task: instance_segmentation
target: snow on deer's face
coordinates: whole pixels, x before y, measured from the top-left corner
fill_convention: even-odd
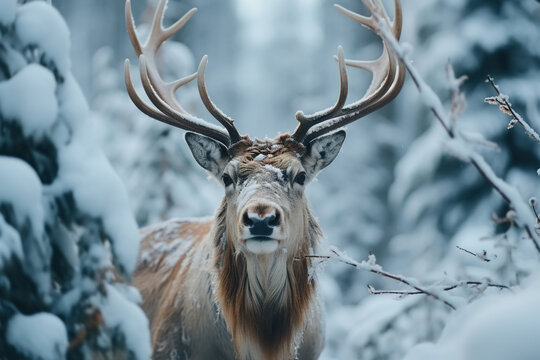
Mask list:
[[[244,152],[232,159],[224,169],[222,177],[226,195],[228,228],[232,239],[236,241],[236,247],[257,254],[264,254],[271,253],[277,250],[284,251],[294,250],[296,240],[302,236],[297,232],[304,227],[303,218],[305,203],[303,189],[306,179],[306,173],[296,153],[283,145],[270,141],[256,143]]]
[[[232,240],[235,249],[256,254],[269,254],[277,251],[294,254],[306,239],[306,230],[308,226],[308,210],[303,188],[319,171],[330,163],[337,155],[345,136],[342,131],[315,140],[306,148],[285,135],[273,139],[257,140],[243,140],[229,149],[215,141],[199,135],[188,133],[186,139],[197,162],[222,182],[225,189],[224,203],[226,207],[224,215],[226,223],[227,238]]]

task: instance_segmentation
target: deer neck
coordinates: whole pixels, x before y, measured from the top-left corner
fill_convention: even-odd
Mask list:
[[[296,262],[293,258],[308,254],[320,237],[320,230],[310,213],[306,211],[306,223],[305,230],[296,241],[300,244],[295,252],[286,252],[279,249],[276,253],[265,255],[258,255],[237,249],[231,244],[235,243],[229,236],[224,222],[216,221],[215,244],[216,253],[215,260],[217,289],[216,296],[232,335],[238,358],[258,358],[262,359],[294,357],[294,349],[301,337],[307,313],[315,291],[315,281],[309,278],[309,261],[305,259]]]

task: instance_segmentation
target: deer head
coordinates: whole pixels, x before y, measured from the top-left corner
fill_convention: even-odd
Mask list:
[[[339,68],[340,92],[336,105],[308,116],[300,111],[295,114],[299,124],[291,136],[287,133],[274,139],[259,140],[240,135],[234,124],[234,120],[222,112],[211,100],[207,92],[205,82],[205,70],[208,59],[206,55],[202,58],[197,73],[169,83],[164,82],[157,70],[155,59],[156,53],[162,43],[180,29],[197,10],[192,9],[173,25],[164,30],[162,23],[166,0],[161,0],[158,5],[147,41],[142,46],[135,33],[129,0],[126,3],[126,21],[130,38],[139,59],[139,70],[144,90],[155,108],[147,104],[137,95],[130,78],[128,59],[125,65],[125,80],[128,92],[132,100],[141,111],[157,120],[188,131],[185,138],[197,163],[219,180],[223,184],[227,206],[228,231],[238,249],[245,249],[256,254],[271,253],[278,249],[295,250],[300,245],[290,239],[307,226],[302,206],[305,202],[303,189],[318,173],[335,159],[345,138],[345,131],[339,129],[389,103],[400,91],[406,74],[397,57],[383,39],[383,53],[377,60],[369,61],[345,60],[342,47],[338,47],[337,59]],[[177,102],[175,92],[178,88],[196,78],[201,99],[207,109],[223,127],[223,129],[187,113]],[[366,0],[365,4],[373,14],[369,17],[364,17],[336,5],[339,11],[378,33],[375,16],[382,17],[392,29],[395,37],[399,40],[401,29],[401,9],[399,1],[395,0],[395,19],[392,23],[379,0]],[[373,75],[372,83],[363,98],[345,106],[348,88],[347,65],[370,71]]]

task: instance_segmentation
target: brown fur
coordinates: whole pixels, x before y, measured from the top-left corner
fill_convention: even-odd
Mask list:
[[[287,294],[284,303],[279,303],[266,298],[254,302],[249,299],[249,292],[245,290],[249,285],[245,257],[242,253],[238,254],[233,247],[227,246],[223,253],[219,253],[217,265],[221,262],[222,266],[218,276],[218,292],[217,296],[229,325],[233,339],[250,338],[260,346],[264,355],[267,359],[292,357],[294,348],[292,349],[295,333],[302,330],[305,323],[306,310],[310,305],[315,287],[315,282],[308,280],[308,260],[297,261],[293,258],[309,253],[310,241],[304,241],[302,246],[297,253],[290,257],[287,266],[287,281],[283,285]],[[305,234],[307,238],[318,239],[321,234],[320,229],[309,212],[305,213],[310,225],[309,234]],[[239,344],[235,344],[238,349]]]
[[[224,199],[213,220],[203,221],[189,221],[173,220],[142,230],[143,239],[137,268],[134,274],[134,282],[143,296],[143,308],[150,320],[155,359],[234,359],[290,359],[297,355],[307,359],[316,358],[322,349],[321,324],[318,315],[320,305],[316,290],[316,283],[308,278],[309,260],[297,261],[293,258],[309,253],[310,248],[317,245],[321,232],[309,210],[302,193],[299,198],[292,206],[298,207],[300,233],[292,234],[293,238],[288,239],[289,252],[264,255],[248,253],[238,245],[235,234],[238,219],[230,215],[236,210]],[[282,144],[288,138],[279,138],[273,141],[250,143],[246,140],[241,144],[243,153],[238,156],[240,176],[250,177],[262,169],[261,164],[252,160],[260,153],[268,155],[262,165],[269,164],[285,171],[303,148],[291,150]],[[257,211],[266,212],[265,206],[260,205]],[[276,279],[272,278],[272,271],[279,272]],[[282,146],[272,146],[277,140]]]

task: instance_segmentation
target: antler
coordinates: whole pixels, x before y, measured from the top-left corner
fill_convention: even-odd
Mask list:
[[[403,65],[392,49],[381,34],[379,22],[385,22],[384,26],[388,26],[397,40],[401,37],[402,15],[400,0],[394,0],[395,14],[393,24],[390,20],[380,0],[362,0],[372,15],[366,17],[348,10],[338,5],[334,5],[338,11],[376,32],[383,41],[383,52],[377,60],[368,61],[344,60],[343,49],[339,46],[337,59],[339,67],[340,79],[340,91],[338,99],[334,106],[325,110],[306,116],[301,110],[295,114],[299,124],[292,136],[296,141],[307,144],[312,140],[322,135],[346,125],[378,109],[393,100],[401,90],[405,77],[405,71]],[[363,97],[350,105],[344,106],[346,101],[348,86],[346,66],[361,68],[372,73],[373,77],[371,84]]]
[[[139,59],[139,71],[144,90],[155,108],[144,102],[137,93],[131,80],[129,60],[126,59],[124,72],[127,91],[134,104],[145,114],[157,120],[182,129],[199,133],[208,136],[229,146],[242,139],[233,123],[235,121],[226,115],[211,101],[207,92],[204,77],[204,73],[207,62],[207,55],[203,57],[199,65],[198,72],[171,82],[165,82],[161,77],[157,69],[155,58],[157,52],[162,43],[176,33],[193,16],[197,9],[193,8],[174,24],[167,28],[163,28],[162,21],[167,0],[160,0],[154,15],[149,36],[142,46],[135,32],[135,25],[132,14],[130,0],[126,0],[125,13],[128,33],[134,49]],[[202,101],[208,110],[225,128],[226,132],[221,128],[196,117],[186,112],[176,100],[175,93],[180,87],[195,79],[198,78],[198,88]]]

